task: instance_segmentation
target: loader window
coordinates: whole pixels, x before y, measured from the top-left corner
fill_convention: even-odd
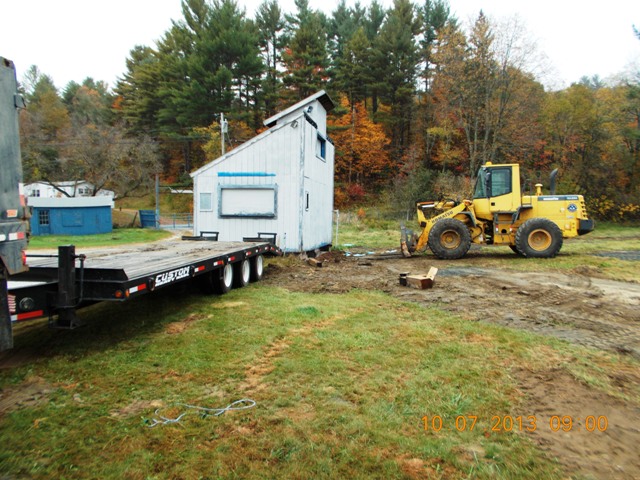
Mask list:
[[[491,197],[494,197],[504,195],[511,193],[512,189],[511,178],[511,168],[496,168],[491,170]]]
[[[482,198],[495,197],[508,194],[512,192],[511,173],[511,168],[491,168],[490,170],[486,168],[481,168],[479,171],[474,194],[474,199]]]
[[[487,180],[487,171],[485,168],[481,168],[478,173],[474,195],[474,198],[485,198],[487,197],[485,189],[485,185]]]

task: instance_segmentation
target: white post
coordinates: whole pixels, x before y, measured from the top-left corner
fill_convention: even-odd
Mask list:
[[[156,173],[155,178],[155,227],[157,230],[160,226],[160,219],[159,192],[159,175],[160,174]]]
[[[334,248],[337,248],[338,246],[339,234],[339,217],[340,213],[339,210],[335,210],[334,212],[336,213],[336,226],[335,241]]]

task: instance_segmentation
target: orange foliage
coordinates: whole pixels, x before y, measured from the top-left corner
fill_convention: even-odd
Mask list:
[[[332,134],[336,147],[335,167],[338,180],[350,184],[354,182],[370,186],[376,183],[392,165],[388,150],[390,142],[381,125],[372,122],[362,102],[351,106],[344,95],[341,99],[341,106],[349,111],[329,124],[334,128]]]

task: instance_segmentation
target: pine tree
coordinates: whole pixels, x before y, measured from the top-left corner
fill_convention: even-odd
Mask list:
[[[294,94],[297,99],[303,99],[319,90],[324,88],[328,80],[328,66],[326,24],[324,16],[317,12],[309,9],[308,0],[296,0],[297,12],[296,16],[287,16],[291,35],[288,47],[284,51],[283,57],[286,68],[284,83]]]
[[[374,65],[384,67],[382,75],[378,76],[377,88],[381,91],[383,101],[392,108],[386,121],[392,133],[392,147],[395,158],[401,158],[405,148],[409,145],[414,108],[414,97],[417,72],[418,54],[416,39],[419,29],[414,7],[410,0],[394,0],[394,6],[389,12],[377,40],[377,47],[374,51]]]
[[[285,41],[284,31],[285,25],[283,14],[278,4],[277,0],[265,0],[260,5],[256,14],[256,24],[258,28],[260,46],[266,66],[266,75],[262,84],[262,93],[264,100],[265,110],[265,114],[268,118],[276,112],[279,98],[279,88],[281,83],[279,69],[281,66],[281,51],[284,45]]]

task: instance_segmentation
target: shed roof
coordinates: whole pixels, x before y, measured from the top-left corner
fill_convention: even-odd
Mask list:
[[[264,121],[265,126],[270,127],[274,126],[278,120],[285,116],[286,116],[299,109],[303,109],[307,105],[317,100],[320,102],[327,112],[331,111],[336,106],[329,96],[323,89],[315,94],[310,96],[295,104],[283,111],[278,113]]]
[[[102,196],[98,196],[94,197],[58,197],[54,198],[38,197],[29,197],[27,201],[28,205],[32,207],[53,208],[64,208],[87,207],[108,207],[113,208],[113,201],[110,197]]]

